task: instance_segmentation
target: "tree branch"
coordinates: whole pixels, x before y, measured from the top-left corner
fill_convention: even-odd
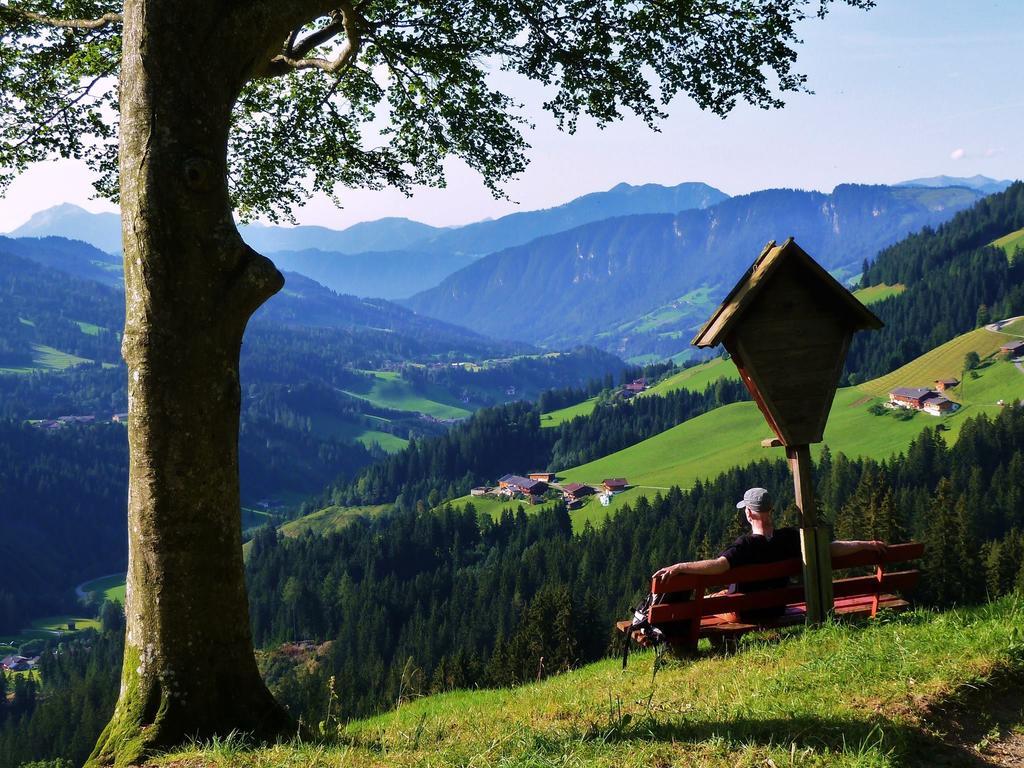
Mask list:
[[[290,58],[301,59],[312,50],[333,38],[345,30],[345,23],[338,13],[333,21],[322,29],[312,33],[297,43],[293,40],[292,44],[286,54]]]
[[[96,19],[65,19],[50,17],[34,12],[10,7],[6,7],[3,11],[20,17],[25,20],[58,28],[66,28],[84,30],[97,30],[112,24],[123,23],[123,16],[119,13],[107,13]]]
[[[293,55],[283,54],[274,57],[270,63],[271,67],[284,65],[286,69],[294,70],[307,69],[319,69],[331,74],[337,74],[349,65],[356,58],[362,43],[362,18],[349,0],[339,2],[341,20],[333,22],[323,29],[311,34],[297,44]],[[338,53],[333,59],[317,58],[304,58],[304,54],[338,34],[343,29],[346,39]]]
[[[45,118],[36,125],[33,130],[12,146],[17,149],[35,138],[37,131],[41,130],[58,118],[66,118],[69,112],[90,93],[93,87],[104,78],[110,76],[116,70],[116,63],[111,65],[89,82],[75,98],[67,102],[59,109]]]

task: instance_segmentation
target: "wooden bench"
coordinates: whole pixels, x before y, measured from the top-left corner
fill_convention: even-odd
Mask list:
[[[663,632],[664,637],[676,650],[694,651],[700,637],[707,637],[716,645],[752,631],[803,624],[806,617],[803,585],[797,584],[745,593],[705,595],[709,589],[721,588],[730,584],[799,577],[802,572],[802,563],[798,558],[769,564],[738,567],[716,575],[678,574],[657,588],[666,596],[677,594],[681,596],[677,602],[663,602],[650,607],[648,617],[650,624]],[[902,610],[910,604],[897,593],[909,593],[917,584],[921,573],[916,569],[886,571],[884,567],[919,559],[925,548],[921,543],[890,545],[884,555],[873,551],[865,551],[831,558],[833,571],[874,565],[875,574],[833,580],[834,614],[838,616],[875,616],[880,609]],[[738,620],[735,614],[758,609],[784,609],[784,613],[765,621],[750,623]],[[630,621],[617,624],[620,631],[628,631]]]

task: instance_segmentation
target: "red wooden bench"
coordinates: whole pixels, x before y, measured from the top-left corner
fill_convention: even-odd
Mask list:
[[[692,595],[677,602],[663,602],[650,607],[648,617],[650,624],[663,632],[665,640],[678,650],[694,651],[700,637],[706,637],[716,644],[752,631],[803,624],[806,614],[802,583],[753,592],[706,596],[706,591],[735,583],[744,583],[801,576],[802,564],[798,558],[769,564],[738,567],[716,575],[678,574],[657,588],[660,593]],[[919,559],[925,549],[921,543],[890,545],[884,554],[868,551],[832,558],[832,571],[869,566],[875,566],[875,574],[833,580],[834,614],[838,616],[875,616],[880,609],[902,610],[910,604],[897,593],[909,593],[917,584],[921,573],[916,569],[886,571],[884,567]],[[765,622],[749,623],[737,620],[737,612],[761,609],[783,608],[786,612]],[[619,631],[628,631],[631,622],[618,622]]]

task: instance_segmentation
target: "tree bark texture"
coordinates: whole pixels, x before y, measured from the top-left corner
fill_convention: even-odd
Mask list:
[[[259,675],[253,654],[241,551],[238,466],[239,358],[242,336],[250,315],[284,284],[273,263],[244,245],[233,222],[226,180],[226,151],[231,109],[254,58],[233,42],[244,39],[248,46],[268,47],[275,33],[249,19],[247,30],[235,30],[239,4],[197,1],[131,0],[125,3],[120,103],[120,180],[125,269],[126,323],[122,352],[128,369],[130,471],[128,507],[129,555],[126,646],[120,694],[115,713],[90,758],[89,765],[132,765],[154,750],[172,747],[190,737],[207,738],[237,730],[265,740],[291,730],[290,717],[274,700]]]

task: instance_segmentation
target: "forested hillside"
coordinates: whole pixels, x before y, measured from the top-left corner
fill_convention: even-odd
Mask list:
[[[704,210],[692,210],[673,215],[626,216],[590,224],[487,256],[446,279],[440,286],[409,299],[408,306],[433,317],[466,324],[494,336],[556,346],[582,342],[593,343],[628,358],[653,351],[664,357],[686,350],[688,339],[769,240],[795,235],[801,246],[828,269],[846,277],[858,274],[863,260],[921,227],[940,223],[979,200],[981,194],[965,188],[934,189],[841,185],[830,194],[779,189],[735,197]]]
[[[881,252],[864,270],[861,286],[904,284],[907,290],[870,307],[886,324],[880,332],[855,336],[846,363],[847,375],[862,381],[887,373],[954,336],[991,321],[1024,313],[1024,260],[1009,260],[1003,250],[989,245],[993,240],[1024,226],[1024,183],[1017,182],[1003,192],[987,197],[936,229],[928,228]]]
[[[392,503],[412,508],[418,500],[436,502],[463,495],[476,485],[495,482],[498,477],[509,472],[526,472],[546,468],[557,470],[620,450],[714,408],[750,397],[738,381],[722,381],[700,393],[681,389],[661,397],[636,398],[625,402],[612,400],[598,404],[592,412],[552,428],[541,427],[539,406],[521,402],[480,411],[465,423],[436,438],[412,441],[408,447],[364,469],[353,479],[327,491],[323,502],[344,505]]]
[[[268,659],[268,672],[279,694],[297,711],[316,712],[329,676],[334,675],[347,718],[388,706],[400,695],[478,685],[503,685],[535,678],[541,655],[548,673],[603,655],[613,619],[622,618],[657,566],[715,554],[742,529],[734,501],[752,484],[770,488],[784,510],[792,499],[792,481],[784,461],[764,461],[728,472],[685,493],[675,489],[625,508],[600,528],[573,534],[569,515],[560,507],[532,515],[510,512],[492,522],[477,520],[474,509],[409,510],[377,521],[352,524],[341,534],[281,539],[268,529],[258,536],[248,559],[253,626],[258,643],[267,646],[298,638],[330,642],[312,667],[277,654]],[[814,471],[824,516],[834,521],[839,536],[896,540],[917,539],[926,542],[925,575],[917,596],[928,605],[969,603],[1024,587],[1024,408],[1007,408],[995,419],[980,417],[965,426],[958,443],[947,447],[939,430],[925,429],[904,454],[882,462],[825,454]],[[793,522],[791,509],[781,516]]]
[[[116,424],[69,426],[48,433],[24,424],[0,420],[0,508],[4,533],[0,538],[0,634],[17,632],[32,617],[61,612],[70,605],[73,586],[80,581],[127,567],[127,544],[124,513],[127,497],[127,446],[124,427]]]

